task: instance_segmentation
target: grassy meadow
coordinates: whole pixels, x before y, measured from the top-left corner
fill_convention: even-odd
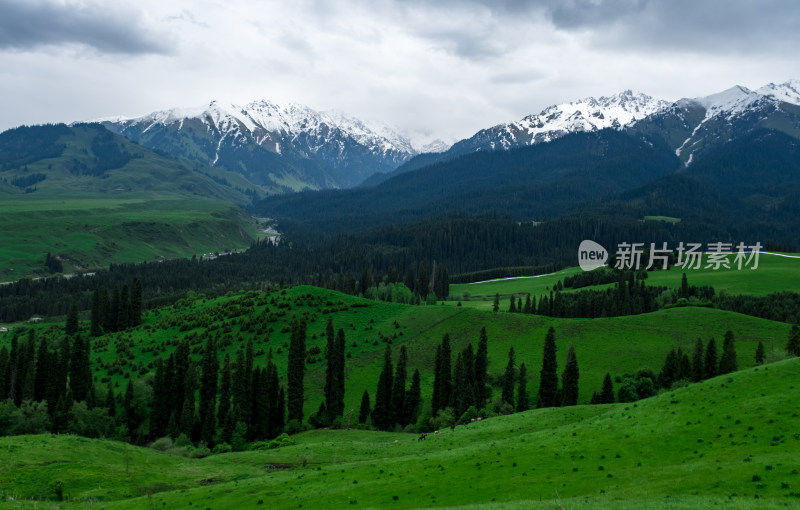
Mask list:
[[[263,506],[270,508],[417,508],[426,507],[491,509],[502,508],[700,508],[716,506],[748,509],[797,507],[800,490],[797,390],[800,386],[800,359],[791,359],[707,380],[633,403],[536,410],[490,419],[431,434],[422,442],[413,434],[346,430],[316,430],[294,435],[296,445],[265,451],[222,454],[200,459],[188,459],[110,441],[46,435],[0,438],[0,451],[5,459],[0,468],[0,493],[7,508],[196,508],[233,509]],[[56,503],[52,487],[55,480],[61,481],[67,502]]]

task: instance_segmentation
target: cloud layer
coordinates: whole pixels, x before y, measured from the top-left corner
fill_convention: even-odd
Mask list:
[[[795,49],[800,46],[800,4],[792,0],[739,1],[637,0],[443,0],[435,3],[418,0],[254,2],[242,0],[141,0],[133,2],[70,0],[0,0],[0,130],[24,123],[67,121],[117,114],[136,115],[163,108],[201,105],[215,98],[242,103],[263,98],[279,102],[300,102],[319,109],[339,109],[367,119],[380,119],[409,130],[462,138],[492,124],[520,118],[552,104],[632,88],[666,99],[713,93],[738,83],[750,87],[800,76],[800,63]]]

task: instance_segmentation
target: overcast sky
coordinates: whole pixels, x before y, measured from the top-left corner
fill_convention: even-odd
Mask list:
[[[409,131],[426,131],[444,137],[465,137],[484,127],[520,118],[553,104],[632,89],[668,100],[711,94],[737,84],[752,88],[800,77],[800,3],[795,0],[535,0],[446,0],[248,1],[183,0],[89,1],[73,0],[0,0],[0,130],[24,124],[71,121],[114,115],[136,116],[171,107],[195,107],[215,99],[244,104],[256,99],[302,103],[319,110],[337,109],[367,120],[381,120]]]

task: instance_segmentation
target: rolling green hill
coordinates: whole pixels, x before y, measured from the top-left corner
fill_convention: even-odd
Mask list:
[[[65,272],[103,267],[111,263],[149,261],[247,248],[259,235],[257,222],[240,210],[259,189],[238,174],[163,157],[95,124],[81,124],[69,127],[63,125],[24,127],[0,133],[0,229],[3,233],[3,242],[0,246],[0,281],[48,275],[44,263],[46,254],[51,253],[62,261]]]
[[[73,508],[99,505],[105,508],[239,508],[264,505],[270,508],[589,508],[702,508],[720,505],[729,508],[779,508],[796,506],[800,479],[796,459],[800,451],[796,394],[800,379],[800,360],[792,359],[706,380],[635,403],[536,410],[456,427],[420,441],[416,435],[346,430],[317,430],[295,436],[297,444],[267,451],[224,454],[201,459],[184,459],[119,443],[62,436],[27,436],[0,438],[0,449],[8,460],[0,467],[1,493],[10,508]],[[55,503],[52,482],[61,481],[69,503]]]
[[[307,350],[316,347],[325,352],[325,325],[330,316],[336,329],[343,328],[346,335],[346,410],[357,412],[364,389],[374,394],[386,346],[391,340],[395,359],[400,345],[408,347],[409,375],[416,368],[420,369],[423,399],[430,402],[433,375],[435,346],[449,332],[454,356],[469,343],[476,347],[481,327],[488,329],[489,372],[497,380],[505,368],[509,347],[514,347],[518,364],[525,362],[529,369],[528,393],[536,396],[545,334],[551,326],[556,332],[559,374],[563,369],[569,344],[574,344],[580,368],[579,402],[588,402],[593,392],[599,390],[606,371],[617,377],[647,367],[658,373],[669,350],[675,346],[690,354],[697,338],[720,340],[728,328],[734,332],[740,368],[752,366],[758,341],[763,341],[768,351],[781,352],[789,335],[790,325],[709,308],[676,308],[643,315],[598,319],[558,319],[532,315],[500,313],[453,306],[417,306],[372,301],[310,286],[301,286],[269,293],[254,292],[212,299],[198,295],[148,313],[142,326],[125,332],[108,334],[94,340],[91,355],[97,388],[104,388],[109,377],[123,391],[127,376],[141,377],[151,372],[154,358],[168,356],[180,340],[186,338],[193,350],[193,359],[198,360],[204,338],[213,337],[231,357],[252,338],[254,343],[256,365],[264,365],[268,349],[273,348],[281,379],[285,378],[291,317],[307,317]],[[326,364],[322,353],[307,364],[305,417],[316,411],[322,399]],[[35,326],[38,338],[50,336],[52,343],[63,335],[62,324]],[[10,335],[0,336],[0,345],[10,341]]]

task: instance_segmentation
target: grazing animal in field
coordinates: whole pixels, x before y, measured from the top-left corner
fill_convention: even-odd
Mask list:
[[[420,435],[418,440],[423,440],[427,438],[427,434],[425,433],[424,433]]]
[[[484,418],[480,417],[479,417],[475,420],[478,421],[480,421]]]
[[[439,430],[438,430],[434,431],[434,433],[435,435],[439,435],[440,434]]]

